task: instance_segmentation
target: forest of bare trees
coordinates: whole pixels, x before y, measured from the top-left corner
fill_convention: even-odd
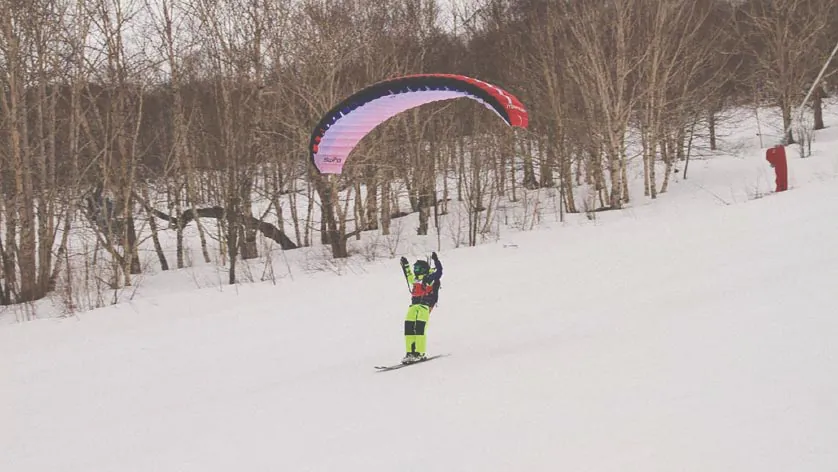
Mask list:
[[[626,186],[628,162],[643,162],[644,197],[655,198],[666,192],[675,166],[689,155],[698,133],[715,147],[715,130],[724,110],[736,106],[774,106],[782,114],[789,144],[798,139],[791,124],[796,111],[838,39],[838,3],[833,0],[480,0],[454,3],[429,0],[0,0],[0,305],[30,302],[80,283],[127,287],[145,270],[137,249],[150,243],[162,271],[191,265],[183,246],[186,231],[197,231],[206,263],[219,255],[231,283],[236,283],[237,261],[259,257],[261,239],[285,250],[324,244],[336,259],[348,256],[347,242],[370,230],[389,235],[394,218],[418,212],[418,234],[426,234],[457,203],[469,213],[462,243],[476,245],[500,200],[517,201],[536,188],[557,188],[562,213],[619,209],[638,197]],[[470,101],[441,102],[404,113],[382,125],[360,143],[341,177],[323,178],[310,165],[306,148],[313,125],[339,100],[376,81],[407,73],[462,73],[497,84],[519,97],[530,110],[530,129],[513,132],[488,111]],[[838,90],[838,63],[835,59],[815,89],[808,112],[820,128],[822,99]],[[93,255],[81,266],[69,260],[81,250]],[[163,250],[162,238],[176,240],[174,258]],[[92,270],[104,264],[110,276],[102,281]],[[629,139],[639,142],[640,155],[629,154]],[[397,191],[404,188],[409,206],[400,207]],[[73,238],[82,231],[94,238]]]

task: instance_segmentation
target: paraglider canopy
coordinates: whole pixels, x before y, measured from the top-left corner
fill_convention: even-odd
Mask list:
[[[494,112],[510,126],[524,128],[528,127],[528,114],[524,106],[516,97],[494,85],[466,76],[446,74],[421,74],[395,78],[374,84],[346,98],[324,115],[312,132],[309,149],[312,162],[321,174],[340,174],[349,155],[359,141],[378,125],[401,112],[428,103],[465,97],[479,102]]]

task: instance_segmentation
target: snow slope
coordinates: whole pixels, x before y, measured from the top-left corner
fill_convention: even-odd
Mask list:
[[[0,470],[5,471],[482,471],[838,471],[838,315],[838,220],[834,217],[838,196],[835,128],[820,134],[816,157],[793,161],[793,190],[780,194],[749,193],[747,184],[764,163],[757,148],[723,161],[695,161],[688,177],[653,205],[639,202],[622,213],[604,214],[596,224],[543,225],[541,230],[508,234],[499,243],[440,252],[445,268],[440,306],[433,313],[429,329],[429,351],[452,356],[393,372],[375,373],[371,366],[396,361],[403,355],[402,320],[409,299],[395,259],[369,263],[354,274],[312,273],[279,282],[167,292],[160,287],[134,301],[71,317],[0,326]]]

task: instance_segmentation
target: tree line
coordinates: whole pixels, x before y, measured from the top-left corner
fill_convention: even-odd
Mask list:
[[[348,256],[347,241],[367,230],[389,234],[393,218],[416,212],[419,216],[418,234],[427,234],[454,201],[468,209],[468,226],[464,243],[475,245],[501,199],[517,200],[533,189],[558,188],[561,212],[620,209],[634,198],[627,185],[627,163],[636,158],[643,164],[644,197],[655,198],[666,191],[675,166],[687,159],[699,141],[716,146],[715,127],[731,106],[772,105],[782,113],[788,144],[803,137],[793,125],[794,113],[838,39],[838,4],[832,0],[478,0],[464,7],[423,0],[0,0],[0,305],[35,301],[80,276],[69,262],[74,228],[90,227],[113,270],[113,285],[126,286],[143,270],[137,250],[142,239],[153,242],[162,269],[187,267],[183,233],[193,225],[199,235],[204,259],[211,260],[207,238],[218,239],[231,284],[236,282],[237,260],[258,257],[258,234],[287,250],[323,243],[336,259]],[[306,149],[313,125],[339,100],[378,80],[411,73],[458,73],[498,84],[518,96],[530,109],[530,130],[514,133],[481,107],[459,101],[433,104],[394,117],[362,140],[341,177],[324,178],[312,170]],[[822,128],[822,101],[838,84],[838,67],[833,63],[812,96],[812,129]],[[169,262],[159,239],[162,231],[176,234],[175,260]],[[398,188],[406,189],[410,208],[400,208]],[[630,139],[640,143],[638,156],[627,154]]]

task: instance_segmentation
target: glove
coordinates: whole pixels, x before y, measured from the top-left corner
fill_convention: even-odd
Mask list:
[[[408,266],[408,261],[405,257],[401,257],[400,262],[402,267]]]
[[[431,257],[434,262],[438,262],[438,258],[436,252],[432,252],[432,253]]]

